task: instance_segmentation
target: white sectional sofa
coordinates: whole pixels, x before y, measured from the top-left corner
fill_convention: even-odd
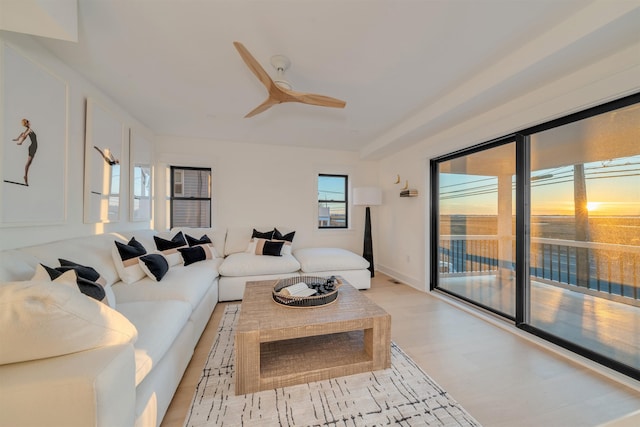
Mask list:
[[[155,232],[147,230],[124,234],[112,233],[72,239],[2,252],[0,263],[0,337],[0,425],[16,426],[156,426],[160,423],[191,357],[196,344],[217,302],[219,259],[207,260],[187,266],[172,266],[159,283],[146,277],[132,284],[122,283],[111,256],[115,240],[125,242],[134,236],[151,252],[156,248],[153,239]],[[108,295],[112,291],[113,307],[78,293],[69,295],[69,288],[31,280],[38,263],[57,267],[59,257],[95,268],[105,280]],[[92,312],[95,317],[79,317],[78,311]],[[33,344],[41,351],[29,350]],[[96,334],[103,339],[89,339]],[[111,335],[104,334],[104,330],[111,331]],[[46,336],[38,330],[47,330]]]
[[[0,426],[156,426],[160,424],[196,345],[218,301],[241,300],[246,281],[302,275],[341,275],[361,290],[371,287],[367,260],[348,251],[324,248],[294,250],[281,256],[262,256],[247,252],[253,230],[248,227],[213,233],[210,229],[178,229],[163,233],[147,230],[124,233],[111,233],[71,239],[0,252]],[[150,253],[156,251],[154,236],[170,240],[179,230],[198,239],[205,233],[213,239],[215,258],[187,264],[172,265],[159,282],[147,275],[131,284],[123,281],[122,266],[114,263],[114,241],[128,243],[133,236]],[[61,258],[94,268],[103,277],[107,298],[102,303],[80,293],[77,288],[57,278],[58,284],[32,279],[40,263],[55,268]]]

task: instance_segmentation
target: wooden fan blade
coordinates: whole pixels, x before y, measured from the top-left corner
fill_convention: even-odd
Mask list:
[[[259,63],[249,52],[242,43],[235,41],[233,43],[242,58],[248,67],[253,73],[262,83],[267,89],[269,92],[275,84],[268,74],[262,67]]]
[[[294,101],[312,105],[327,107],[338,108],[343,108],[346,106],[346,102],[342,100],[335,98],[327,96],[316,94],[299,92],[288,90],[282,90],[286,93],[290,95],[294,98]]]
[[[245,117],[245,118],[249,118],[254,116],[268,109],[272,106],[281,103],[278,100],[271,97],[270,97],[265,100],[265,101],[248,113]]]
[[[283,88],[276,84],[258,62],[250,53],[242,43],[235,41],[233,43],[242,58],[248,67],[267,89],[269,96],[265,101],[246,115],[245,118],[252,117],[266,110],[276,104],[287,102],[297,102],[325,107],[344,108],[347,102],[338,99],[322,95],[294,91]]]

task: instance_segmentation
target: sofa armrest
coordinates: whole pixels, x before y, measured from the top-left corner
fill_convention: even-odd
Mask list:
[[[106,426],[133,426],[135,421],[135,374],[134,349],[130,343],[99,348],[61,356],[18,363],[14,363],[0,366],[0,425],[23,426],[63,426],[67,427]]]

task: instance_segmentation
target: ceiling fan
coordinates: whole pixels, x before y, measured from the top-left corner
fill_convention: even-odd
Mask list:
[[[248,67],[267,89],[268,95],[266,100],[246,115],[245,118],[252,117],[266,110],[274,105],[286,102],[295,102],[326,107],[341,108],[345,108],[346,102],[338,99],[322,95],[294,91],[291,86],[284,77],[284,73],[290,65],[289,59],[282,55],[276,55],[271,58],[271,62],[276,70],[276,78],[272,79],[245,47],[241,42],[232,42]]]

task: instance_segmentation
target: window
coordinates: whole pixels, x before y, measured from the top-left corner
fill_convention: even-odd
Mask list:
[[[640,127],[640,93],[533,127],[512,135],[431,160],[432,231],[431,252],[431,287],[456,296],[514,321],[517,327],[634,378],[640,380],[640,237]]]
[[[323,229],[339,229],[348,227],[348,175],[336,175],[320,174],[318,177],[318,228]]]
[[[132,187],[133,185],[132,212],[132,220],[148,220],[151,216],[151,166],[148,164],[134,164],[133,168]]]
[[[171,166],[170,173],[170,227],[211,227],[211,168],[180,167]]]

